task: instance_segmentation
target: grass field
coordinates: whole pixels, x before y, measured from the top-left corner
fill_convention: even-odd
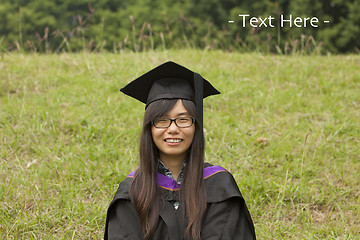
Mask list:
[[[165,61],[172,60],[199,72],[223,93],[209,98],[204,101],[204,120],[207,161],[223,166],[233,173],[247,203],[254,221],[258,239],[360,239],[360,56],[265,56],[258,54],[242,54],[213,51],[178,50],[158,52],[114,54],[91,54],[87,53],[50,55],[22,54],[0,54],[0,239],[101,239],[103,235],[106,211],[119,182],[137,166],[138,143],[144,106],[120,93],[119,89],[137,76]]]

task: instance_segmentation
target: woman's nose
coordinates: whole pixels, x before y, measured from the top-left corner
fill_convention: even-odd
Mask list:
[[[170,123],[172,124],[167,128],[168,133],[177,133],[179,132],[179,128],[175,123],[175,121],[174,121]]]

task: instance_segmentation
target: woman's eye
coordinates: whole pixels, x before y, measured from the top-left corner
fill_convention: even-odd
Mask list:
[[[158,123],[164,123],[168,121],[165,119],[159,119],[155,121]]]
[[[189,120],[189,118],[180,118],[179,121],[182,122],[188,122]]]

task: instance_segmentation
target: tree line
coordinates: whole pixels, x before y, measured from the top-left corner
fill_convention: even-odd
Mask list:
[[[320,1],[300,0],[261,0],[257,1],[245,0],[135,0],[131,1],[113,0],[2,0],[0,4],[0,51],[11,51],[15,50],[45,52],[79,51],[83,50],[92,51],[112,51],[117,52],[126,50],[141,51],[152,49],[185,48],[221,49],[228,51],[258,51],[268,53],[280,53],[285,54],[294,53],[355,53],[360,51],[360,0],[324,0]],[[291,27],[287,24],[280,26],[280,15],[288,19],[291,14],[295,18],[304,19],[308,17],[315,17],[319,19],[318,27],[309,26],[303,27]],[[248,14],[246,21],[253,17],[252,24],[248,23],[243,27],[243,17],[238,15]],[[269,18],[273,18],[272,27],[269,26]],[[324,20],[330,21],[325,25]]]

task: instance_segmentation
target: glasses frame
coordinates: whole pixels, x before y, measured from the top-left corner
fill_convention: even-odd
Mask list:
[[[161,118],[163,119],[170,120],[170,124],[166,127],[159,127],[155,126],[155,120],[152,120],[151,123],[155,128],[164,129],[169,128],[171,125],[173,121],[177,127],[180,128],[186,128],[190,127],[194,124],[195,120],[195,118],[193,117],[179,117],[177,118]],[[178,119],[182,119],[185,118],[190,118],[192,120],[190,125],[185,127],[181,126],[178,126],[177,122],[175,121]]]

